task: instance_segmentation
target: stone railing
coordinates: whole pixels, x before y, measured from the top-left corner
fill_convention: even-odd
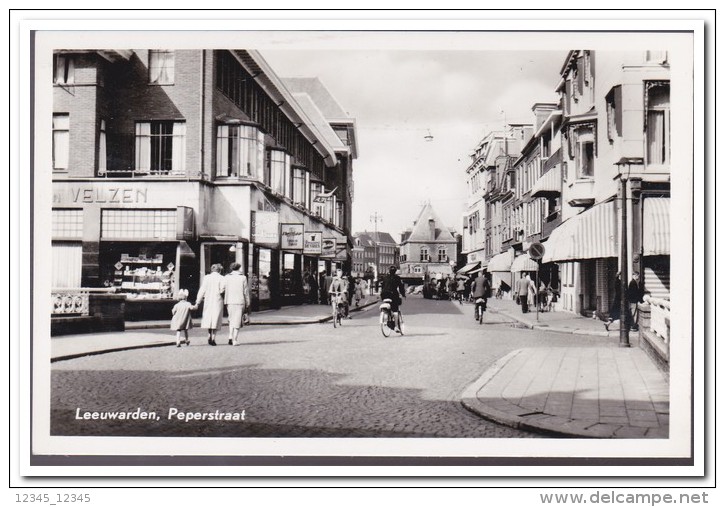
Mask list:
[[[662,339],[667,346],[669,346],[670,336],[670,301],[657,298],[649,297],[646,302],[650,305],[650,328],[658,337]]]
[[[51,290],[51,316],[85,316],[89,315],[89,297],[91,293],[113,293],[114,289],[76,288],[55,288]]]

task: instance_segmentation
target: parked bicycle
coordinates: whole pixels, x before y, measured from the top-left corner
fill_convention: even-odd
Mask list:
[[[392,312],[391,307],[392,299],[385,298],[380,306],[380,325],[383,336],[387,337],[391,336],[392,330],[402,335],[404,334],[404,325],[402,313],[399,308],[398,312]]]

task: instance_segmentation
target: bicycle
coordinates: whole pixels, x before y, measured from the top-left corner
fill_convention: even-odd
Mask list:
[[[341,292],[331,292],[330,296],[332,308],[332,316],[333,326],[336,328],[342,325],[344,310],[344,303]]]
[[[392,299],[386,298],[380,306],[380,321],[381,331],[384,337],[389,337],[393,330],[404,336],[404,325],[402,313],[399,308],[397,314],[391,311],[391,307]]]
[[[475,302],[474,317],[481,325],[483,321],[483,315],[486,310],[486,300],[483,298],[477,298]]]

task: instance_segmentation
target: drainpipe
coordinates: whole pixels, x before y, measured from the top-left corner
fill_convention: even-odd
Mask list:
[[[200,124],[199,128],[200,136],[199,143],[200,165],[200,169],[201,177],[204,177],[205,164],[204,153],[204,134],[205,104],[205,51],[207,50],[201,49],[200,66],[200,78],[201,82],[200,91]]]

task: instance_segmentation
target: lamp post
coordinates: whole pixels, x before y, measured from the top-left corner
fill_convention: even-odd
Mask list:
[[[627,293],[627,285],[629,277],[628,270],[628,243],[627,184],[632,164],[639,165],[643,165],[643,158],[623,157],[616,163],[620,183],[621,207],[621,228],[620,255],[620,322],[619,347],[630,347],[629,336],[630,327],[629,310],[629,303]],[[626,164],[627,170],[626,175],[622,170]]]

